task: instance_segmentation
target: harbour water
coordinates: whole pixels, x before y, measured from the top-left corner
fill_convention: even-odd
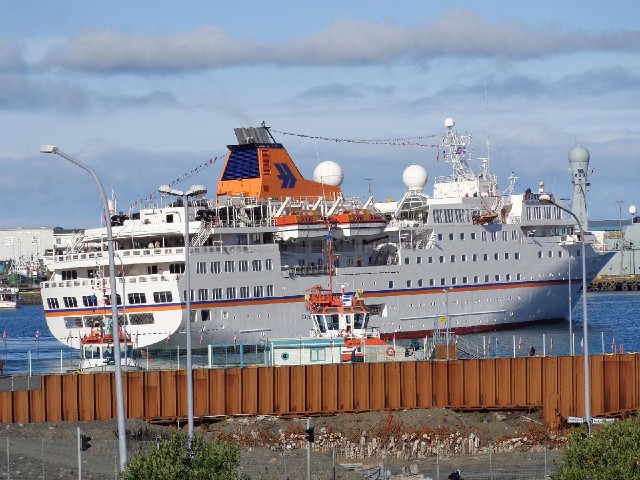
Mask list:
[[[4,374],[58,372],[73,369],[78,363],[78,351],[62,344],[52,337],[48,330],[41,306],[24,305],[17,309],[0,311],[0,331],[7,332],[0,345],[0,357],[4,364]],[[589,350],[591,354],[613,353],[611,351],[640,352],[640,324],[636,317],[640,309],[640,292],[601,292],[588,294],[588,322]],[[461,342],[468,342],[468,347],[489,356],[527,356],[533,344],[538,355],[569,355],[569,321],[504,330],[496,332],[464,336]],[[575,354],[582,355],[583,329],[582,301],[579,301],[572,313],[572,325]],[[178,360],[168,359],[161,364],[166,368],[179,367]],[[206,357],[193,358],[195,367],[206,364]]]

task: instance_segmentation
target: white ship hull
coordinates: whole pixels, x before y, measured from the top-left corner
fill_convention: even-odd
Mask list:
[[[437,182],[433,199],[413,186],[393,212],[385,214],[386,223],[361,232],[350,223],[344,232],[328,221],[325,235],[318,229],[310,235],[277,225],[272,218],[293,202],[262,201],[260,209],[244,207],[238,199],[201,202],[189,208],[192,332],[194,349],[212,344],[253,343],[270,338],[307,337],[311,323],[306,313],[304,297],[310,287],[328,284],[328,270],[333,267],[334,285],[343,285],[348,293],[361,289],[372,314],[369,326],[379,328],[382,337],[423,338],[435,330],[447,328],[458,333],[483,331],[568,318],[569,283],[574,304],[578,301],[582,283],[581,244],[570,219],[564,218],[560,210],[540,203],[537,194],[501,196],[487,171],[474,180]],[[119,319],[137,348],[162,349],[186,345],[184,250],[180,239],[184,229],[182,205],[155,205],[140,212],[140,216],[115,224],[117,293],[124,302],[119,306]],[[104,229],[88,230],[67,253],[55,256],[53,277],[41,287],[47,323],[54,337],[73,348],[80,348],[80,340],[101,317],[111,315],[107,254],[103,249]],[[584,233],[588,282],[596,276],[610,255],[594,250],[595,236]],[[486,224],[474,221],[475,212],[492,201],[502,214]],[[327,265],[326,242],[333,241],[334,266]],[[199,220],[203,205],[217,221]],[[320,201],[305,203],[304,209],[323,208]],[[333,208],[339,207],[345,199],[333,199]]]

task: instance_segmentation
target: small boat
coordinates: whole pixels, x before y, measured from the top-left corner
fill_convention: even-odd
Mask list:
[[[317,211],[306,210],[295,213],[284,215],[274,217],[274,223],[278,228],[279,234],[284,241],[290,240],[294,241],[298,239],[311,238],[319,238],[327,234],[327,228],[325,220],[319,216]]]
[[[10,287],[4,286],[0,288],[0,309],[10,309],[17,308],[20,304],[19,289],[15,287]]]
[[[357,209],[353,210],[346,210],[330,216],[329,220],[331,224],[336,224],[337,230],[336,232],[338,237],[343,236],[347,237],[363,235],[376,235],[384,232],[387,225],[386,219],[379,213],[365,209]]]
[[[476,214],[472,217],[474,224],[486,224],[491,223],[498,217],[498,213],[494,212],[487,212],[482,214],[478,213]]]
[[[110,319],[107,322],[108,327],[92,327],[90,334],[81,338],[80,361],[79,372],[110,372],[115,371],[114,338],[109,325]],[[134,345],[130,335],[125,333],[121,328],[119,338],[120,342],[121,366],[124,370],[135,370],[139,369],[136,361],[134,357]]]

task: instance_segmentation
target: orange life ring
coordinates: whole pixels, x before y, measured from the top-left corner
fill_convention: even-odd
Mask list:
[[[386,350],[386,355],[389,357],[394,357],[395,355],[395,351],[393,347],[389,346]]]

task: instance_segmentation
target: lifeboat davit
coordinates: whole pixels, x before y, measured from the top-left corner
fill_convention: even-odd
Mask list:
[[[365,209],[348,210],[332,215],[329,220],[332,224],[336,224],[337,230],[338,237],[340,234],[346,237],[355,236],[378,235],[384,231],[387,223],[385,219],[381,214]]]

